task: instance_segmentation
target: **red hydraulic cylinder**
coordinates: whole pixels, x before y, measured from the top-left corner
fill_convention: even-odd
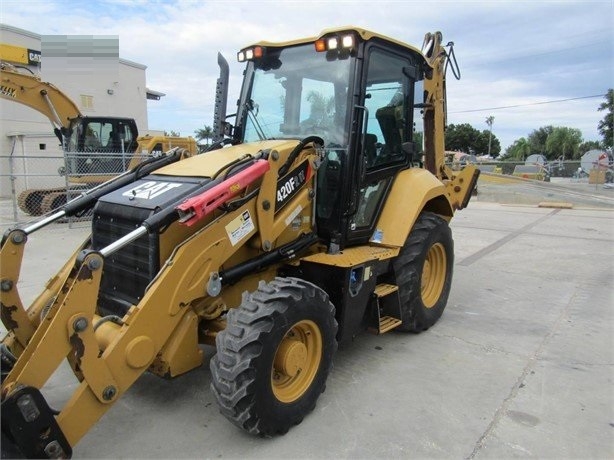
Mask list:
[[[254,164],[237,173],[220,183],[200,194],[186,200],[178,206],[176,208],[180,216],[179,222],[185,225],[190,226],[194,224],[217,208],[231,199],[246,187],[264,175],[271,168],[267,160],[257,160]]]

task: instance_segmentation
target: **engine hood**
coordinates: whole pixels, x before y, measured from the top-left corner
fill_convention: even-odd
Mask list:
[[[283,140],[270,140],[243,144],[216,150],[191,157],[173,164],[164,167],[154,172],[157,175],[200,177],[211,177],[219,171],[235,160],[247,155],[255,155],[260,151],[269,149],[278,151],[282,156],[284,152],[289,152],[298,144],[299,140],[289,139]]]

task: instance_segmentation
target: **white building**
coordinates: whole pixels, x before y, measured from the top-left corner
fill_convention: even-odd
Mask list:
[[[146,89],[146,65],[119,58],[119,38],[110,36],[44,36],[0,23],[0,59],[40,76],[41,80],[52,83],[73,100],[84,116],[110,116],[135,118],[140,134],[148,133],[147,100],[157,100],[165,94]],[[56,172],[63,164],[59,140],[53,133],[50,121],[39,112],[16,102],[0,99],[0,197],[10,196],[28,188],[62,187],[66,180]]]

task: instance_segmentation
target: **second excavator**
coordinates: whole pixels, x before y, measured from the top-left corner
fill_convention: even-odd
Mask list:
[[[54,188],[27,189],[20,192],[18,196],[18,204],[22,211],[33,216],[44,214],[66,203],[69,198],[108,180],[112,177],[132,168],[152,155],[160,154],[175,147],[183,149],[187,155],[194,155],[198,153],[196,142],[192,137],[164,136],[139,136],[137,124],[133,118],[102,116],[84,116],[69,96],[51,83],[42,81],[38,76],[27,73],[8,63],[2,62],[0,66],[0,98],[25,105],[45,115],[50,121],[62,147],[65,162],[58,172],[66,177],[66,185]]]

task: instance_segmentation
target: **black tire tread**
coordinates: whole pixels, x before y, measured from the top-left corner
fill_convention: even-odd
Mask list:
[[[227,328],[218,334],[216,340],[217,352],[211,361],[212,382],[211,387],[220,408],[220,412],[234,424],[252,434],[268,436],[285,433],[293,425],[299,424],[306,414],[298,415],[286,425],[272,428],[263,425],[258,415],[254,410],[255,401],[250,391],[256,382],[254,361],[258,359],[261,353],[266,334],[270,332],[277,320],[284,315],[289,307],[287,301],[290,297],[295,301],[320,295],[328,303],[330,316],[334,319],[335,310],[326,293],[312,284],[300,279],[279,277],[268,283],[261,282],[257,290],[250,294],[244,292],[241,307],[229,310],[227,317]],[[328,375],[332,366],[332,359],[328,368],[323,371]],[[308,412],[316,406],[314,401]]]
[[[393,263],[393,267],[396,275],[396,282],[399,288],[400,305],[410,305],[415,297],[420,295],[420,279],[421,273],[417,266],[417,262],[431,234],[439,227],[443,225],[449,233],[449,228],[446,221],[440,215],[430,212],[422,212],[416,222],[403,248]],[[422,332],[433,326],[421,320],[415,309],[405,310],[402,325],[397,328],[398,331],[411,332]],[[453,265],[453,249],[448,256],[447,264]],[[453,245],[452,239],[450,235],[450,244]],[[448,282],[451,282],[451,272]]]

